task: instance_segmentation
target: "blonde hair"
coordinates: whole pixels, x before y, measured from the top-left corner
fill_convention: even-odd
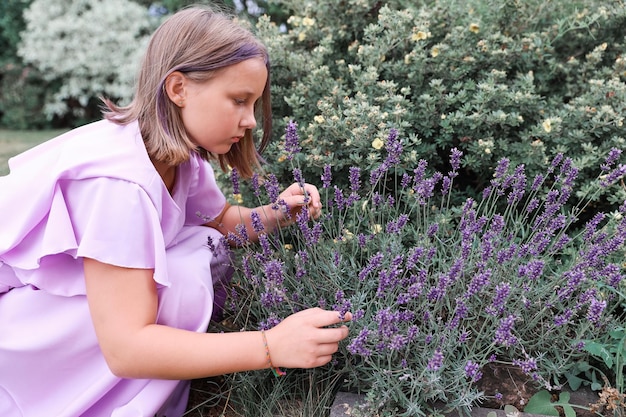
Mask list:
[[[222,170],[226,170],[229,166],[237,169],[242,177],[249,178],[260,165],[260,154],[267,146],[271,132],[271,118],[269,60],[266,47],[250,32],[227,15],[207,7],[197,6],[181,10],[166,20],[153,34],[141,64],[134,98],[128,106],[116,106],[110,100],[104,99],[105,108],[102,113],[105,118],[119,124],[127,124],[137,120],[149,155],[152,159],[172,165],[177,165],[189,159],[191,152],[197,152],[206,160],[218,160]],[[241,141],[234,144],[227,154],[215,155],[195,145],[189,137],[182,122],[179,109],[167,96],[164,86],[167,77],[174,71],[181,72],[194,81],[201,82],[208,80],[220,69],[253,58],[263,58],[269,74],[260,100],[256,105],[256,111],[261,113],[263,136],[257,149],[251,130],[247,130]]]

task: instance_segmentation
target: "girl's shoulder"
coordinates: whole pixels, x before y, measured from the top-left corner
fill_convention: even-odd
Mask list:
[[[34,176],[44,175],[49,178],[54,176],[59,180],[79,180],[98,177],[108,177],[130,181],[145,186],[154,181],[156,173],[148,156],[137,122],[124,125],[119,125],[107,120],[101,120],[74,129],[58,137],[51,139],[9,160],[10,176],[19,181]]]

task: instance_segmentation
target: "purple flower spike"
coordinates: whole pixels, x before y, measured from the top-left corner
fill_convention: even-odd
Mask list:
[[[292,160],[295,155],[301,151],[301,148],[299,144],[299,137],[297,131],[297,124],[291,120],[286,127],[285,142],[285,151],[287,154],[287,159]]]
[[[331,166],[330,164],[326,164],[324,167],[323,173],[321,177],[322,183],[323,188],[329,188],[331,184],[332,179]]]
[[[232,170],[230,176],[231,181],[233,189],[233,194],[238,195],[236,194],[240,194],[239,174],[237,168],[232,168]]]
[[[436,371],[442,367],[444,359],[444,356],[440,349],[436,349],[432,357],[428,363],[427,366],[427,370],[432,371]]]
[[[458,150],[457,148],[453,148],[451,151],[450,158],[450,163],[453,171],[458,171],[460,167],[460,161],[463,154],[463,152]]]
[[[480,365],[470,360],[466,363],[465,369],[464,367],[466,377],[472,381],[472,382],[476,382],[480,380],[482,377],[482,373],[480,370]]]

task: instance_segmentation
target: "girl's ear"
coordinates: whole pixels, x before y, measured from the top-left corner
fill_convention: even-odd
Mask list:
[[[185,103],[186,89],[185,89],[187,80],[183,73],[175,71],[170,74],[167,77],[164,84],[165,91],[171,101],[180,107],[184,107]]]

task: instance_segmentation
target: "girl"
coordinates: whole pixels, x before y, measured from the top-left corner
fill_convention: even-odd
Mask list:
[[[247,177],[260,165],[251,132],[256,125],[255,110],[262,103],[263,125],[262,151],[271,132],[268,55],[264,46],[247,31],[222,14],[197,6],[175,14],[155,31],[142,64],[134,100],[124,108],[108,102],[104,120],[76,129],[10,160],[11,174],[0,179],[0,408],[2,417],[79,416],[181,416],[186,405],[189,379],[273,367],[316,367],[327,363],[348,333],[346,326],[325,328],[340,322],[338,313],[314,308],[294,314],[266,332],[206,333],[213,306],[213,283],[229,277],[228,259],[208,249],[207,238],[216,241],[243,221],[251,238],[256,238],[250,223],[250,209],[228,205],[217,187],[209,159],[216,159],[223,170],[228,164]],[[313,217],[320,215],[320,198],[316,187],[291,185],[280,195],[287,212],[259,206],[267,231],[287,224],[306,203]]]

